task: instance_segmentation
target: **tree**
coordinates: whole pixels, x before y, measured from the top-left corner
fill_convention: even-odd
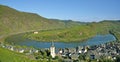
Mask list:
[[[115,62],[119,62],[120,60],[120,56],[117,56]]]
[[[80,54],[78,58],[80,59],[78,60],[85,60],[85,55],[81,54]]]

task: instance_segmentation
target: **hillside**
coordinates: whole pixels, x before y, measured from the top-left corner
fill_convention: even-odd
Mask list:
[[[13,33],[22,32],[28,31],[41,30],[57,29],[58,29],[67,27],[66,26],[66,23],[62,21],[58,21],[58,20],[56,21],[42,17],[42,16],[32,13],[22,12],[14,9],[7,6],[0,5],[0,35],[5,34]],[[73,25],[80,25],[77,23],[73,22]],[[69,22],[68,24],[70,25]]]
[[[38,62],[34,60],[32,60],[26,56],[25,55],[14,52],[10,51],[11,50],[4,49],[0,47],[0,62]]]
[[[62,41],[66,42],[75,41],[80,41],[85,40],[94,36],[98,34],[109,34],[111,30],[112,33],[114,29],[114,33],[113,34],[117,32],[117,33],[120,32],[120,28],[119,25],[120,27],[120,22],[116,20],[117,21],[113,21],[107,20],[106,21],[96,22],[98,23],[94,22],[79,26],[77,26],[70,28],[59,30],[53,30],[45,31],[41,31],[37,34],[31,33],[25,34],[24,37],[35,40],[42,41]],[[120,34],[116,34],[114,35],[118,37]]]
[[[115,30],[119,31],[120,22],[118,21],[112,21],[108,20],[96,23],[97,22],[88,23],[78,22],[74,22],[71,20],[64,20],[52,19],[48,19],[36,14],[32,13],[22,12],[14,9],[7,6],[0,5],[0,34],[1,35],[0,38],[5,36],[1,36],[3,35],[6,35],[20,33],[35,31],[39,31],[41,32],[40,33],[36,35],[34,34],[33,33],[24,35],[24,37],[36,40],[45,41],[52,41],[54,38],[54,41],[81,41],[92,37],[96,35],[97,34],[102,34],[100,33],[105,34],[110,32],[108,31]],[[48,30],[46,31],[41,31],[42,30]]]

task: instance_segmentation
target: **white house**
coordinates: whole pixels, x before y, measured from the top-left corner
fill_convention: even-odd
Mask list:
[[[23,53],[24,51],[24,49],[20,49],[19,52],[19,53]]]
[[[37,30],[36,32],[35,30],[34,34],[38,34]]]

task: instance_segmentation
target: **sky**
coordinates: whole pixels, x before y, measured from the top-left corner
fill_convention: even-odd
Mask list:
[[[35,13],[39,14],[39,15],[44,17],[47,18],[57,19],[66,20],[71,20],[85,22],[96,22],[104,20],[120,20],[120,0],[0,0],[0,4],[3,5],[5,5],[11,7],[20,11]]]

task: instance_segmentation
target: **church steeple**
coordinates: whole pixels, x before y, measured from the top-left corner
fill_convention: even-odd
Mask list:
[[[51,46],[54,47],[54,42],[52,40]]]
[[[54,57],[55,59],[56,54],[55,53],[55,49],[54,42],[52,40],[50,49],[50,53],[53,59]]]

